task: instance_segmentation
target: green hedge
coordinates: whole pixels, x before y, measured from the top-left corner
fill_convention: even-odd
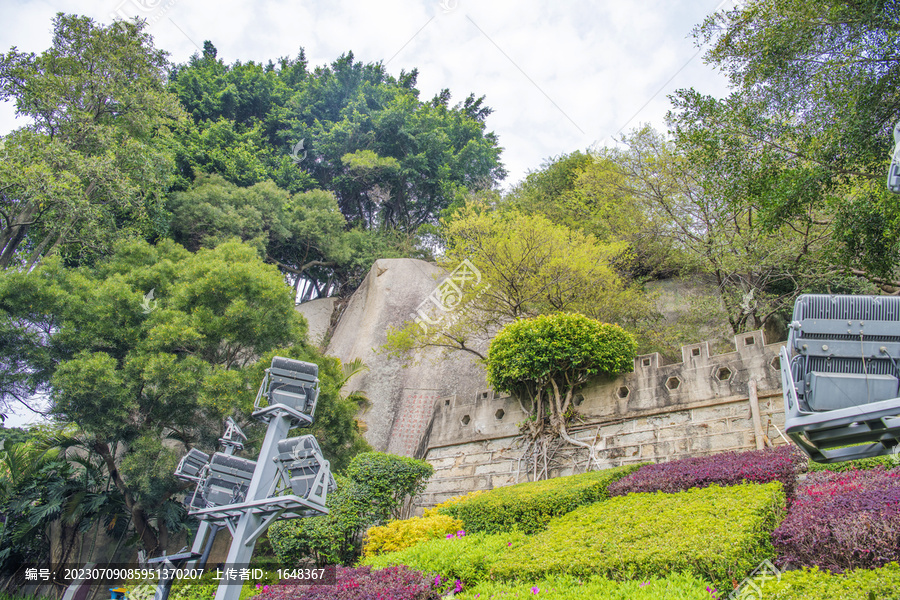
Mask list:
[[[529,482],[498,488],[439,509],[440,513],[462,520],[467,532],[499,533],[516,530],[526,533],[535,533],[544,529],[552,518],[565,514],[581,506],[608,499],[607,486],[639,468],[642,463],[535,482]]]
[[[768,580],[760,588],[763,598],[770,600],[864,600],[871,598],[878,600],[897,600],[900,596],[900,564],[890,563],[884,567],[876,569],[857,569],[838,575],[816,569],[783,572],[780,581]]]
[[[461,538],[443,538],[426,541],[396,552],[388,553],[363,559],[359,564],[379,569],[396,565],[405,565],[413,569],[438,575],[445,579],[458,579],[470,585],[486,580],[497,558],[527,543],[529,537],[519,532],[501,534],[468,534]]]
[[[539,580],[532,583],[510,583],[487,581],[473,587],[468,587],[453,597],[457,600],[531,598],[542,600],[579,600],[592,599],[615,600],[714,600],[707,583],[688,574],[674,574],[661,579],[653,578],[642,581],[632,581],[620,582],[603,578],[596,578],[584,580],[569,576],[557,576]]]
[[[808,468],[809,472],[827,471],[842,472],[856,469],[857,470],[871,469],[880,466],[886,469],[891,469],[900,466],[897,456],[891,455],[885,455],[876,457],[866,458],[835,463],[817,463],[813,461],[809,461]]]
[[[583,577],[599,575],[618,580],[642,579],[685,571],[712,582],[721,590],[733,579],[740,580],[763,560],[775,556],[769,535],[783,517],[785,498],[780,481],[767,484],[747,484],[725,487],[713,486],[670,494],[660,493],[633,493],[581,508],[554,520],[544,532],[535,535],[525,544],[502,554],[492,566],[493,574],[499,579],[527,581],[557,574],[568,574]]]

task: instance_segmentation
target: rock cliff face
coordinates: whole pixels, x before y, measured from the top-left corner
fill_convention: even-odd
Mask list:
[[[484,369],[470,353],[455,352],[445,356],[438,349],[418,352],[407,366],[401,359],[389,357],[380,349],[386,341],[388,327],[398,327],[415,316],[416,309],[448,274],[435,265],[415,259],[379,259],[349,301],[325,349],[326,353],[338,357],[345,363],[359,357],[370,369],[357,375],[348,384],[347,391],[363,390],[371,401],[371,406],[361,417],[368,428],[365,437],[376,450],[407,456],[422,456],[425,449],[422,444],[439,401],[458,398],[470,399],[487,388]],[[329,298],[303,304],[296,308],[310,320],[310,339],[315,343],[322,339],[333,305]]]

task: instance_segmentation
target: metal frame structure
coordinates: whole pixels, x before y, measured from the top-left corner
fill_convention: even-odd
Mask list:
[[[890,454],[900,441],[900,297],[821,295],[802,295],[796,300],[788,340],[780,355],[784,400],[786,433],[816,462],[828,463]]]
[[[175,564],[196,560],[208,532],[226,527],[233,537],[226,563],[230,565],[248,565],[252,556],[256,541],[276,518],[300,518],[327,514],[326,501],[328,492],[335,489],[334,478],[315,438],[309,435],[285,439],[293,427],[309,427],[313,422],[318,396],[318,365],[281,357],[275,357],[266,373],[254,403],[252,417],[268,424],[266,433],[257,461],[232,455],[242,448],[247,438],[233,420],[227,419],[225,433],[220,441],[226,449],[210,456],[194,449],[182,459],[176,471],[177,478],[198,483],[189,501],[190,513],[202,521],[190,552],[157,559]],[[218,588],[215,600],[238,600],[242,585],[222,580]],[[155,600],[165,600],[172,582],[161,582]],[[288,490],[295,493],[280,496]]]

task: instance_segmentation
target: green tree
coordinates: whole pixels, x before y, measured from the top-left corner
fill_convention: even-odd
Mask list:
[[[575,412],[574,400],[576,392],[587,382],[596,377],[609,377],[632,370],[636,351],[636,343],[633,337],[619,326],[600,322],[578,314],[562,313],[519,320],[504,327],[491,342],[486,362],[488,381],[493,389],[513,394],[520,402],[524,411],[533,418],[525,423],[527,436],[534,441],[546,435],[560,437],[570,444],[588,449],[591,466],[597,462],[593,445],[573,438],[567,430],[567,424]]]
[[[413,321],[388,333],[388,349],[401,355],[428,346],[469,352],[484,360],[488,340],[501,327],[517,319],[564,312],[577,312],[607,321],[633,323],[650,312],[646,298],[619,276],[611,264],[627,250],[625,243],[616,241],[604,243],[590,235],[552,222],[541,214],[526,214],[513,209],[493,210],[480,203],[471,203],[445,223],[444,234],[447,247],[440,264],[450,271],[464,263],[477,270],[477,276],[462,288],[462,296],[453,299],[458,308],[449,313],[432,310],[418,322]]]
[[[328,495],[326,504],[330,514],[317,517],[276,522],[269,528],[269,538],[278,557],[287,565],[295,565],[303,557],[311,556],[320,564],[353,564],[360,556],[363,534],[369,527],[383,524],[392,518],[399,518],[405,505],[423,490],[428,479],[434,471],[431,465],[424,461],[377,452],[369,452],[356,456],[350,463],[344,475],[337,478],[338,490]]]
[[[601,155],[618,169],[621,176],[613,185],[633,199],[658,225],[657,234],[676,250],[686,271],[711,277],[731,328],[736,333],[777,324],[801,290],[853,290],[851,283],[831,266],[827,259],[827,226],[819,221],[814,210],[801,219],[774,222],[765,217],[771,186],[742,171],[752,169],[738,155],[739,140],[724,141],[722,132],[715,128],[701,128],[689,138],[683,128],[673,141],[646,126],[624,138],[628,149],[607,149]]]
[[[98,459],[121,496],[143,546],[152,553],[161,550],[172,523],[173,498],[185,488],[171,476],[180,454],[165,438],[213,450],[225,415],[248,416],[252,408],[253,394],[269,361],[275,353],[322,363],[323,393],[319,400],[317,430],[324,439],[323,449],[338,465],[365,446],[353,419],[358,405],[340,398],[341,365],[335,360],[328,361],[304,343],[305,321],[296,313],[291,292],[274,266],[263,264],[253,248],[233,240],[193,254],[169,240],[152,246],[144,242],[119,243],[113,256],[90,267],[68,269],[55,257],[31,274],[7,272],[0,282],[0,307],[11,315],[49,314],[56,323],[44,342],[57,363],[50,380],[52,412],[60,422],[74,425],[82,444]]]
[[[795,0],[750,0],[737,9],[709,17],[694,31],[698,41],[708,45],[706,60],[729,75],[734,93],[726,100],[716,101],[690,90],[676,94],[675,126],[679,142],[700,148],[701,181],[721,186],[722,179],[742,194],[755,195],[757,216],[771,231],[785,226],[800,230],[821,228],[832,260],[824,271],[839,270],[867,279],[891,293],[899,288],[895,277],[900,247],[900,208],[884,187],[883,179],[892,143],[891,129],[900,116],[897,90],[900,85],[900,38],[897,2],[877,0],[859,2]]]
[[[367,229],[398,229],[413,235],[422,224],[433,224],[459,188],[488,189],[505,176],[495,135],[486,131],[484,120],[492,111],[472,94],[454,108],[449,106],[450,93],[445,90],[429,102],[420,101],[415,87],[417,71],[391,77],[380,63],[362,64],[349,52],[328,65],[309,70],[302,49],[295,59],[281,58],[277,64],[236,63],[230,66],[217,59],[215,48],[207,42],[203,55],[173,69],[171,86],[196,124],[179,137],[178,162],[184,188],[197,172],[216,173],[238,185],[247,186],[269,179],[292,193],[318,188],[333,191],[349,224]]]
[[[108,251],[118,237],[152,238],[165,232],[162,198],[174,174],[171,129],[182,123],[185,116],[175,96],[166,90],[166,52],[155,49],[143,23],[104,27],[87,18],[59,13],[53,20],[53,46],[39,55],[20,53],[14,48],[0,56],[0,100],[15,100],[17,115],[32,119],[34,123],[5,136],[4,145],[5,158],[0,163],[0,270],[14,266],[30,269],[46,255],[59,251],[70,264],[94,260]]]

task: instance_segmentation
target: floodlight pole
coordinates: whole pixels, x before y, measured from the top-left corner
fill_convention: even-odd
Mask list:
[[[277,456],[277,442],[286,437],[293,423],[292,417],[287,413],[279,411],[272,416],[268,424],[266,435],[259,453],[259,458],[246,494],[246,501],[262,500],[268,497],[269,488],[278,475],[278,468],[272,457]],[[226,568],[247,568],[252,557],[256,540],[272,520],[271,516],[257,514],[252,511],[244,511],[233,525],[231,520],[226,521],[233,537],[226,562]],[[232,583],[222,582],[217,589],[215,600],[238,600],[243,584],[243,580],[237,579]]]

